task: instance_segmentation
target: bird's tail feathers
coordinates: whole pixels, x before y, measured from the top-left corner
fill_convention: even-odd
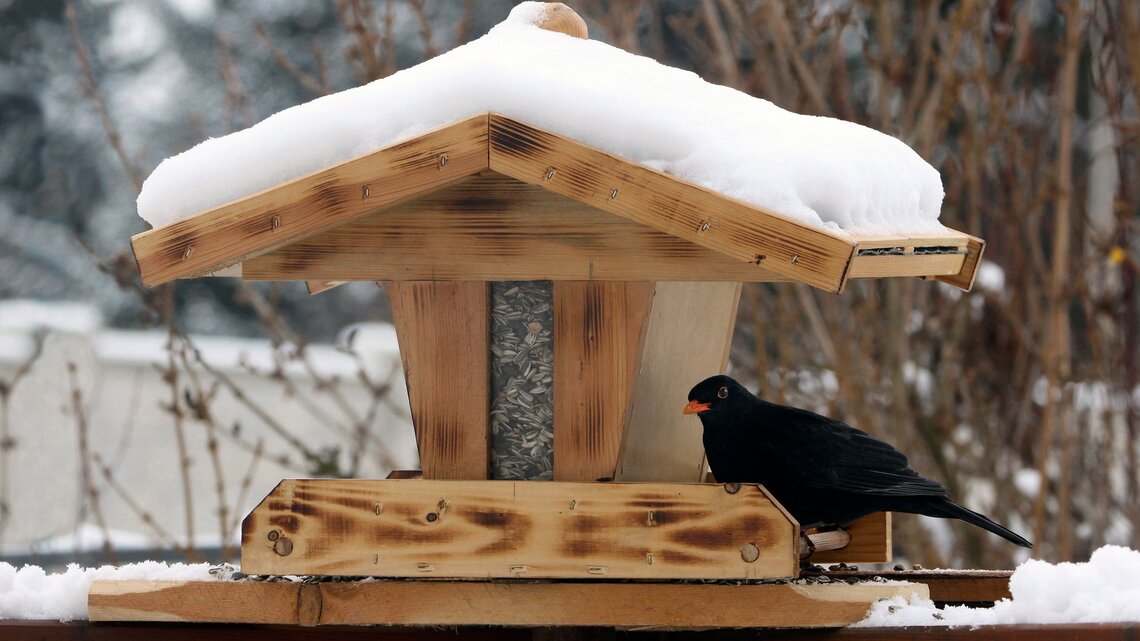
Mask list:
[[[987,530],[1021,547],[1032,548],[1033,544],[1028,540],[984,515],[964,507],[947,499],[930,506],[934,509],[926,515],[944,518],[956,518]]]

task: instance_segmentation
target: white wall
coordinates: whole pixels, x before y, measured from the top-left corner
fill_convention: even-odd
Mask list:
[[[0,525],[0,550],[48,552],[72,546],[78,533],[86,532],[87,545],[100,545],[103,538],[88,526],[97,521],[82,487],[78,413],[74,411],[74,391],[79,391],[91,450],[108,464],[118,485],[168,533],[182,542],[187,538],[187,514],[175,419],[169,410],[173,392],[160,371],[169,356],[165,332],[119,332],[100,329],[97,322],[82,319],[82,308],[47,309],[48,323],[40,315],[0,304],[0,381],[11,382],[21,364],[34,357],[31,368],[14,383],[5,408],[11,448],[0,459],[0,492],[6,482],[10,513]],[[358,379],[360,362],[374,381],[390,379],[392,394],[369,423],[371,436],[363,447],[357,476],[382,478],[391,469],[418,468],[398,352],[391,326],[369,325],[344,334],[359,360],[326,344],[306,348],[311,371],[294,363],[283,368],[284,378],[250,372],[273,372],[273,348],[265,341],[210,337],[193,338],[204,359],[311,451],[340,447],[340,466],[347,467],[355,445],[345,407],[360,417],[367,412],[372,394]],[[289,443],[199,364],[180,370],[179,394],[190,388],[190,372],[197,376],[202,388],[216,390],[208,409],[218,427],[218,453],[229,524],[235,523],[282,478],[306,476],[312,468]],[[199,545],[219,544],[218,475],[208,450],[209,426],[187,414],[182,425],[188,453],[194,538]],[[121,544],[154,545],[160,538],[92,466],[103,519]],[[263,442],[266,455],[259,460],[231,434],[235,423],[245,443]],[[327,390],[318,389],[313,373],[322,380],[335,380],[339,401]],[[241,483],[253,467],[252,482],[242,496]],[[274,462],[278,455],[288,455],[293,465]]]

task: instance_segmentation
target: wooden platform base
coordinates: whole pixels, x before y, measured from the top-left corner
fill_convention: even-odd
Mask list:
[[[471,581],[396,580],[322,583],[229,581],[191,582],[95,581],[89,594],[89,614],[91,621],[145,621],[321,625],[409,625],[598,626],[629,629],[678,629],[762,627],[840,627],[861,620],[872,603],[883,598],[920,596],[928,599],[929,591],[923,584],[712,584],[686,583]]]
[[[1054,624],[957,627],[821,628],[808,630],[792,629],[724,629],[709,631],[621,631],[610,628],[508,628],[477,626],[389,627],[339,626],[302,627],[295,625],[221,624],[142,622],[117,622],[0,620],[0,638],[43,641],[237,641],[444,641],[926,641],[1134,641],[1140,637],[1140,624],[1130,623],[1102,624]]]

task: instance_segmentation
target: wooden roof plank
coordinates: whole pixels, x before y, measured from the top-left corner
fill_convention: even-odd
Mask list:
[[[236,262],[301,239],[374,210],[415,197],[488,168],[487,115],[482,115],[426,133],[413,139],[291,181],[191,217],[133,236],[132,245],[145,285],[154,286],[178,278],[194,276],[216,271]]]
[[[491,114],[489,162],[491,169],[717,251],[747,263],[757,263],[770,270],[828,291],[841,292],[856,243],[771,212],[744,204],[703,188],[499,114]]]

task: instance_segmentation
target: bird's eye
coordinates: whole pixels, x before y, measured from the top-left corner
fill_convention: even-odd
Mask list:
[[[727,398],[728,394],[728,387],[721,387],[717,393],[718,398],[722,399]]]

